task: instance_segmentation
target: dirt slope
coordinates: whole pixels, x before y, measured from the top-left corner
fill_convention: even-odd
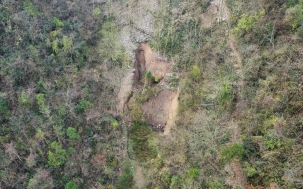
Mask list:
[[[168,62],[160,60],[156,58],[155,53],[151,48],[148,43],[141,43],[139,47],[135,51],[135,70],[136,68],[135,75],[135,86],[142,84],[144,78],[144,74],[149,71],[151,72],[153,76],[157,76],[161,81],[165,76],[166,74],[169,69],[169,65]]]
[[[174,117],[176,114],[176,109],[178,106],[177,100],[178,96],[178,92],[171,91],[167,90],[162,90],[156,95],[158,96],[153,97],[141,106],[141,108],[145,114],[146,122],[153,127],[153,130],[156,131],[162,132],[167,131],[163,134],[168,134],[170,129],[170,128],[166,128],[167,124],[170,127],[171,127],[173,123]]]
[[[170,132],[171,128],[175,125],[175,121],[178,111],[179,104],[178,100],[180,89],[179,91],[179,87],[177,93],[174,97],[172,101],[168,116],[168,119],[165,126],[164,130],[163,135],[168,135]]]

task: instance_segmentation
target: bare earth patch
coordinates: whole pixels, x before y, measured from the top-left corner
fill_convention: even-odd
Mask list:
[[[135,66],[135,70],[136,68],[135,75],[135,79],[134,77],[135,82],[135,86],[142,85],[142,79],[144,78],[144,74],[149,71],[151,72],[153,76],[158,76],[158,77],[161,81],[165,76],[169,68],[169,66],[167,62],[156,59],[156,57],[155,52],[153,52],[148,43],[141,43],[138,49],[135,50],[135,59],[136,57]]]
[[[133,83],[133,79],[134,75],[133,70],[128,70],[125,76],[122,80],[121,83],[122,81],[121,87],[118,94],[117,99],[117,104],[116,108],[118,116],[119,115],[123,113],[123,111],[124,107],[128,100],[131,94],[132,90]]]
[[[154,131],[163,132],[167,135],[169,132],[171,126],[173,125],[174,121],[174,117],[176,116],[178,105],[178,92],[176,92],[168,90],[161,90],[157,95],[157,96],[151,98],[141,106],[142,111],[143,110],[145,117],[147,123],[152,127]],[[168,126],[167,128],[165,127]]]
[[[244,188],[247,188],[248,186],[246,179],[243,175],[244,174],[242,168],[241,164],[238,159],[233,159],[232,161],[225,166],[225,170],[229,173],[229,177],[226,178],[226,183],[229,185],[234,187],[235,189],[238,186],[240,186]]]
[[[144,181],[144,177],[142,171],[142,169],[139,163],[140,162],[136,162],[136,175],[135,173],[136,186],[138,189],[142,189],[143,187]]]
[[[166,125],[164,129],[163,135],[168,135],[170,133],[171,127],[173,127],[175,124],[175,119],[177,115],[178,111],[178,106],[179,106],[178,102],[179,92],[180,92],[179,87],[176,95],[174,98],[173,98],[169,113],[168,118]]]

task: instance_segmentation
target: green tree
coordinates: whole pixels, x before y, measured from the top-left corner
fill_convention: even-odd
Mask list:
[[[78,189],[78,188],[77,184],[71,181],[70,181],[65,185],[65,189]]]
[[[0,114],[7,115],[9,114],[9,109],[7,105],[7,102],[4,98],[0,97]]]
[[[23,91],[22,90],[20,97],[18,99],[19,104],[24,107],[29,107],[30,103],[30,100],[28,95]]]
[[[76,112],[81,113],[88,110],[89,109],[93,108],[94,106],[95,105],[90,102],[84,99],[81,99],[79,104],[76,108]]]
[[[38,62],[40,61],[39,56],[39,50],[35,47],[32,45],[30,45],[29,48],[32,56],[35,61]]]
[[[76,129],[72,127],[68,127],[67,132],[67,136],[72,139],[80,139],[80,136]]]
[[[66,150],[62,149],[62,144],[58,144],[55,140],[54,142],[52,142],[50,146],[50,150],[48,152],[48,164],[53,167],[58,167],[64,163],[67,157],[67,153]]]
[[[244,31],[247,32],[251,31],[254,27],[256,27],[258,22],[265,16],[265,10],[263,9],[256,13],[251,15],[247,14],[243,14],[239,20],[238,19],[237,27],[236,27],[232,30],[232,34],[233,33],[237,35]]]
[[[73,40],[74,36],[72,35],[68,36],[63,36],[62,42],[63,46],[63,51],[66,52],[71,52],[73,45]]]
[[[57,40],[55,40],[52,42],[52,46],[53,52],[55,52],[57,55],[59,52],[59,44],[60,46],[59,40],[55,39]]]
[[[58,29],[64,26],[64,23],[61,21],[59,21],[61,20],[56,17],[53,18],[53,23],[56,27]]]
[[[187,177],[193,179],[197,179],[197,178],[199,174],[199,170],[197,168],[193,168],[189,170],[188,169],[187,176]]]
[[[44,94],[40,93],[36,96],[37,102],[38,104],[41,112],[48,117],[50,117],[50,110],[48,106],[47,106],[45,102],[46,100],[44,96]]]
[[[28,0],[27,0],[23,3],[25,12],[27,12],[29,14],[34,16],[35,15],[40,15],[42,14],[34,4],[33,6],[33,3]]]

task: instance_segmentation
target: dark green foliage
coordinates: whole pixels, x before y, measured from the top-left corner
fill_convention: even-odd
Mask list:
[[[299,3],[299,0],[288,0],[285,4],[285,5],[287,8],[292,7]]]
[[[273,135],[274,134],[267,134],[265,137],[265,141],[267,149],[272,150],[275,148],[279,148],[281,147],[281,143],[279,138],[278,137]]]
[[[238,143],[235,143],[230,146],[224,147],[221,149],[221,153],[222,155],[221,160],[224,164],[226,163],[233,158],[236,157],[241,160],[242,160],[243,154],[244,154],[244,150],[242,145]]]
[[[90,109],[95,105],[90,102],[84,99],[81,99],[79,104],[76,108],[76,112],[81,113],[82,113],[88,110],[89,109]]]
[[[67,132],[67,136],[72,139],[80,139],[80,136],[76,129],[72,127],[68,127]]]
[[[23,4],[24,4],[24,9],[28,14],[33,15],[39,15],[41,14],[36,6],[32,4],[34,3],[30,2],[30,0],[26,0]]]
[[[66,150],[62,149],[62,144],[58,144],[55,140],[54,142],[52,142],[50,146],[50,150],[48,152],[48,164],[53,167],[58,167],[65,163],[66,157],[67,159],[67,154]]]
[[[253,139],[245,139],[243,142],[243,148],[244,150],[243,159],[247,159],[246,160],[253,157],[258,157],[259,155],[259,145],[252,140]]]
[[[220,104],[224,106],[225,107],[227,107],[231,105],[232,99],[232,93],[231,86],[230,86],[227,84],[223,85],[223,86],[220,92],[220,96],[219,100]]]
[[[133,173],[131,169],[131,165],[127,163],[124,167],[123,170],[122,175],[118,178],[117,183],[117,184],[116,188],[119,189],[129,189],[133,188],[134,184],[135,184],[134,179]]]
[[[95,153],[101,153],[99,149],[111,149],[102,151],[103,158],[114,157],[118,152],[117,137],[121,139],[121,131],[117,129],[111,133],[105,130],[110,123],[100,124],[105,112],[112,110],[115,99],[117,88],[108,83],[109,78],[102,77],[103,71],[98,65],[106,59],[100,55],[101,50],[98,46],[101,36],[98,32],[102,29],[102,24],[109,18],[105,16],[104,6],[95,3],[96,16],[91,14],[92,7],[90,3],[85,1],[72,1],[73,5],[68,5],[69,1],[36,1],[32,0],[12,1],[5,0],[0,3],[0,112],[0,153],[3,161],[0,167],[0,188],[64,188],[66,183],[72,181],[80,187],[83,183],[95,183],[99,177],[104,177],[103,186],[107,187],[116,182],[120,161],[116,160],[113,166],[106,170],[101,167],[91,167],[91,159]],[[98,103],[98,115],[88,119],[88,112],[94,105]],[[77,171],[82,163],[84,169],[89,170],[85,178]],[[4,150],[5,144],[10,144],[10,154]],[[110,31],[108,36],[103,35],[103,41],[109,41]],[[80,90],[86,86],[85,96]],[[99,73],[98,77],[92,77],[93,72]],[[93,188],[92,184],[88,184],[87,188]],[[118,52],[123,58],[123,51]],[[72,177],[79,174],[76,180]],[[108,63],[112,61],[107,59]]]
[[[70,181],[65,185],[65,189],[78,189],[78,188],[77,184],[71,181]]]
[[[0,97],[0,116],[1,114],[4,115],[8,115],[9,113],[9,109],[7,105],[7,102],[4,98]]]
[[[170,189],[179,188],[181,183],[181,178],[180,180],[179,176],[175,175],[173,176],[172,176],[170,185]]]
[[[152,135],[152,131],[151,127],[143,123],[134,123],[131,128],[130,133],[130,139],[132,140],[134,153],[136,157],[137,158],[141,161],[155,157],[156,153],[155,149],[153,149],[149,143],[150,138],[151,140]]]
[[[58,29],[64,26],[64,23],[61,21],[56,17],[53,18],[53,23],[56,27]]]
[[[199,174],[199,170],[197,168],[193,168],[189,170],[188,169],[187,176],[187,177],[193,179],[197,179],[197,178]]]
[[[204,11],[207,9],[211,2],[211,0],[199,0],[197,1],[198,5],[200,5]]]
[[[152,76],[152,75],[151,71],[149,71],[145,73],[145,78],[146,80],[150,80]]]

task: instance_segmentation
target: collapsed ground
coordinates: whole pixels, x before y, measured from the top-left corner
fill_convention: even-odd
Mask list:
[[[175,117],[177,113],[178,103],[178,96],[179,92],[172,89],[170,90],[165,87],[166,83],[166,74],[172,75],[171,71],[171,67],[168,62],[163,60],[163,58],[159,55],[157,56],[155,52],[151,49],[148,43],[141,43],[138,49],[135,50],[135,58],[134,69],[128,74],[126,76],[123,80],[122,86],[118,94],[118,102],[117,111],[122,114],[124,109],[124,113],[127,111],[133,111],[129,109],[128,102],[135,103],[136,99],[134,97],[137,95],[133,95],[135,89],[135,94],[141,93],[142,97],[147,92],[144,90],[155,90],[154,96],[149,97],[146,101],[139,105],[141,110],[143,111],[144,121],[152,127],[154,131],[157,131],[161,133],[168,134],[174,122]],[[146,78],[148,73],[151,73],[150,78]],[[130,77],[134,80],[130,83]],[[144,89],[149,88],[151,89]]]

